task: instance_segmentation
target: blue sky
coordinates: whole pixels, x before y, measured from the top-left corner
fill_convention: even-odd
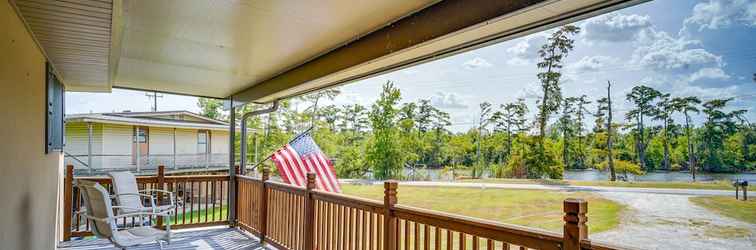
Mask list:
[[[698,96],[705,100],[734,97],[733,108],[752,110],[756,103],[756,84],[752,79],[756,69],[756,0],[708,0],[702,1],[658,0],[575,23],[583,29],[577,37],[575,48],[566,59],[562,86],[563,96],[577,96],[585,94],[593,100],[605,96],[606,80],[612,81],[616,115],[620,119],[631,106],[623,99],[633,85],[644,84],[676,96]],[[379,94],[380,86],[388,80],[393,81],[402,91],[403,102],[431,99],[434,105],[451,114],[454,131],[462,131],[474,126],[479,102],[486,101],[499,105],[521,97],[526,99],[532,112],[539,92],[536,67],[537,51],[551,30],[468,52],[418,66],[364,80],[341,87],[343,94],[333,101],[337,104],[358,103],[365,105],[372,103]],[[148,111],[152,102],[141,92],[115,89],[111,94],[69,93],[67,100],[67,113],[107,112],[125,110]],[[159,110],[184,109],[197,112],[196,98],[183,96],[166,95],[158,101]],[[751,121],[756,121],[756,112],[750,111],[748,116]]]

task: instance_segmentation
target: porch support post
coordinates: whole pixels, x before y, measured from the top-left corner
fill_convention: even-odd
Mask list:
[[[264,244],[267,233],[267,211],[268,203],[267,205],[268,197],[267,182],[269,178],[269,171],[267,167],[261,166],[262,174],[261,181],[262,179],[260,198],[261,196],[259,218],[260,222],[260,242]]]
[[[136,171],[139,172],[140,172],[141,166],[140,168],[141,162],[141,151],[140,132],[140,128],[139,126],[135,126],[136,135],[135,138],[136,142],[136,146],[134,151],[136,159]]]
[[[586,224],[587,220],[586,214],[587,212],[587,202],[582,199],[577,199],[569,198],[564,200],[563,207],[565,213],[563,219],[564,220],[563,243],[562,249],[567,250],[581,250],[581,241],[582,241],[588,238],[588,229]]]
[[[236,167],[235,150],[235,139],[236,121],[235,110],[233,102],[233,98],[231,101],[229,119],[230,128],[229,137],[229,180],[228,197],[229,223],[231,226],[235,226],[237,217],[236,212],[236,205],[237,201],[236,190],[236,172],[235,165]]]
[[[385,227],[383,237],[384,239],[383,250],[397,250],[398,243],[397,238],[397,220],[394,213],[394,207],[397,202],[397,194],[398,182],[393,180],[388,181],[384,182],[384,219],[383,223]]]
[[[178,169],[178,168],[176,160],[176,128],[173,128],[172,141],[173,145],[172,150],[172,161],[173,167],[174,169]]]
[[[92,162],[92,154],[93,134],[93,125],[90,121],[88,124],[87,122],[88,132],[88,160],[87,164],[89,169],[89,173],[92,174],[93,169]]]
[[[74,168],[73,165],[67,165],[66,168],[64,183],[64,198],[63,227],[63,241],[69,241],[71,237],[71,231],[73,212],[73,172]]]

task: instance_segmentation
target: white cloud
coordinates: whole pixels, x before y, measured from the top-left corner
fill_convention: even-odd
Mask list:
[[[594,41],[603,42],[624,42],[631,41],[637,36],[639,32],[652,26],[649,16],[634,15],[636,14],[627,15],[615,13],[600,16],[586,21],[582,26],[583,31],[581,36],[588,42]]]
[[[465,109],[469,106],[455,93],[449,93],[437,92],[436,95],[430,98],[431,104],[441,109]]]
[[[727,27],[735,23],[742,23],[751,26],[756,26],[756,1],[748,0],[710,0],[707,2],[702,2],[695,5],[690,17],[687,17],[684,21],[684,26],[682,32],[686,31],[688,25],[697,26],[699,31],[706,29],[717,29]]]
[[[607,65],[615,63],[618,59],[608,56],[602,56],[586,56],[582,58],[578,61],[574,63],[570,63],[568,67],[576,73],[594,72],[598,70],[607,66]]]
[[[511,58],[507,60],[507,64],[512,65],[523,65],[532,64],[538,56],[538,52],[540,48],[546,41],[546,31],[538,34],[527,37],[520,41],[514,45],[506,49],[507,56],[511,56]]]
[[[702,48],[701,42],[697,40],[693,40],[683,37],[674,38],[665,32],[649,29],[640,33],[637,46],[632,57],[632,62],[654,70],[665,70],[694,69],[698,67],[720,67],[724,64],[721,57],[709,52]]]
[[[476,57],[463,63],[463,66],[470,69],[482,68],[486,68],[494,66],[486,60],[480,57]]]
[[[730,78],[730,75],[726,74],[721,68],[703,68],[698,71],[692,74],[689,79],[690,82],[694,82],[697,81],[701,79],[706,79],[725,80]]]

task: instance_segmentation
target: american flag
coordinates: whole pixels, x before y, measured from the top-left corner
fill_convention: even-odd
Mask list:
[[[296,138],[288,144],[276,151],[271,158],[275,164],[279,174],[284,182],[295,185],[302,186],[306,186],[306,173],[311,172],[316,173],[316,187],[321,190],[340,193],[341,189],[335,174],[335,169],[332,163],[320,149],[309,134],[306,133]]]

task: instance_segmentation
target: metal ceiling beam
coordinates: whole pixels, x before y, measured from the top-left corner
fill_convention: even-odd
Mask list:
[[[551,27],[637,4],[647,0],[614,0],[600,1],[580,10],[561,13],[530,25],[525,29],[509,30],[493,37],[481,37],[450,48],[443,48],[441,52],[419,58],[411,58],[399,64],[394,64],[366,73],[315,86],[302,87],[301,85],[353,68],[400,51],[449,35],[461,32],[477,25],[479,27],[532,8],[537,8],[560,1],[552,0],[449,0],[439,2],[407,16],[379,29],[263,82],[254,85],[231,96],[237,102],[268,102],[272,100],[295,95],[375,75],[422,62],[433,60],[468,50],[488,45],[493,42],[539,31]],[[551,12],[559,12],[552,9]]]

